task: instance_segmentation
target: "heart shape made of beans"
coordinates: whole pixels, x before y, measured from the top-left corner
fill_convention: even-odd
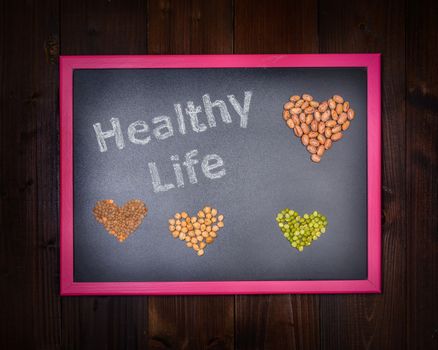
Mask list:
[[[305,214],[301,216],[295,211],[288,208],[285,208],[278,213],[276,219],[279,227],[283,233],[284,237],[289,241],[291,246],[299,251],[303,251],[304,247],[309,246],[323,234],[326,232],[326,228],[328,224],[327,218],[315,210],[312,214]]]
[[[108,200],[102,200],[97,202],[93,210],[94,215],[97,221],[102,224],[109,233],[117,238],[119,242],[122,242],[128,238],[140,225],[147,214],[147,208],[143,201],[137,199],[129,200],[123,207],[119,207],[112,199]]]
[[[355,116],[355,112],[350,106],[349,102],[344,100],[343,96],[335,95],[326,101],[321,102],[315,101],[311,95],[307,94],[303,94],[302,96],[296,95],[291,96],[288,102],[283,105],[283,117],[288,127],[292,129],[297,137],[301,138],[301,141],[311,155],[310,157],[313,162],[319,163],[326,151],[332,147],[332,143],[342,139],[345,131],[349,128],[351,122]]]
[[[218,232],[224,225],[224,215],[220,214],[217,209],[206,206],[201,210],[199,210],[196,216],[190,216],[185,212],[177,213],[168,221],[169,225],[169,230],[175,239],[179,239],[184,242],[188,248],[191,248],[200,256],[204,255],[206,247],[214,242],[217,237]]]

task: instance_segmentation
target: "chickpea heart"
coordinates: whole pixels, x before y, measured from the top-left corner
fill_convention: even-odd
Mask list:
[[[224,227],[224,215],[218,213],[217,209],[213,208],[209,206],[205,206],[202,210],[198,211],[197,216],[189,216],[185,211],[176,213],[173,217],[168,220],[170,232],[174,238],[185,242],[186,246],[194,250],[198,256],[203,256],[205,252],[206,247],[214,242],[217,237],[217,232]]]

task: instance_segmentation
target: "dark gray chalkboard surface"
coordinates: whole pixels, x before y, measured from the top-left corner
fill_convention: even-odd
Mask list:
[[[237,69],[122,69],[74,70],[74,280],[80,282],[250,280],[351,280],[367,278],[367,151],[366,137],[367,117],[366,70],[361,68],[241,68]],[[283,105],[291,94],[311,93],[319,102],[336,94],[344,96],[356,111],[356,117],[345,137],[330,150],[319,164],[312,163],[307,152],[282,119]],[[199,257],[181,241],[173,239],[168,229],[168,220],[173,214],[184,210],[193,215],[208,203],[225,215],[225,227],[219,232],[217,240],[207,248],[204,256]],[[95,220],[92,210],[98,200],[113,199],[120,205],[133,198],[144,200],[149,211],[141,226],[124,243],[120,243]],[[293,249],[280,231],[275,220],[276,213],[287,206],[303,214],[317,210],[328,218],[327,232],[302,252]],[[202,107],[199,117],[200,122],[207,124],[202,98],[206,93],[214,100],[224,100],[230,112],[231,123],[222,122],[219,111],[215,110],[217,126],[195,133],[188,122],[184,136],[179,132],[174,104],[181,104],[184,111],[189,100]],[[190,184],[185,173],[185,187],[156,193],[153,188],[148,163],[155,162],[163,182],[176,183],[170,156],[177,155],[182,162],[186,153],[197,149],[199,162],[195,167],[198,183]],[[119,118],[124,140],[124,149],[117,148],[114,136],[106,140],[107,151],[100,151],[93,125],[100,122],[103,131],[111,129],[111,118]],[[207,154],[218,154],[223,160],[226,174],[218,179],[205,178],[199,164]],[[144,120],[150,127],[151,141],[142,145],[130,143],[127,133],[128,126],[138,120]],[[159,116],[169,116],[174,129],[174,135],[164,140],[157,140],[152,133],[152,119]],[[252,91],[247,127],[240,127],[241,119],[231,105],[227,96],[232,94],[243,105],[245,91]]]

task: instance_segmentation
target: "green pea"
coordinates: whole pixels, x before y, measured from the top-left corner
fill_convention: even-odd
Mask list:
[[[305,214],[301,217],[297,212],[289,208],[285,208],[277,214],[275,219],[278,223],[279,228],[282,232],[284,237],[288,240],[292,247],[296,248],[297,250],[302,251],[305,246],[309,246],[313,241],[318,239],[325,231],[325,227],[327,226],[327,218],[316,211],[310,214]]]

